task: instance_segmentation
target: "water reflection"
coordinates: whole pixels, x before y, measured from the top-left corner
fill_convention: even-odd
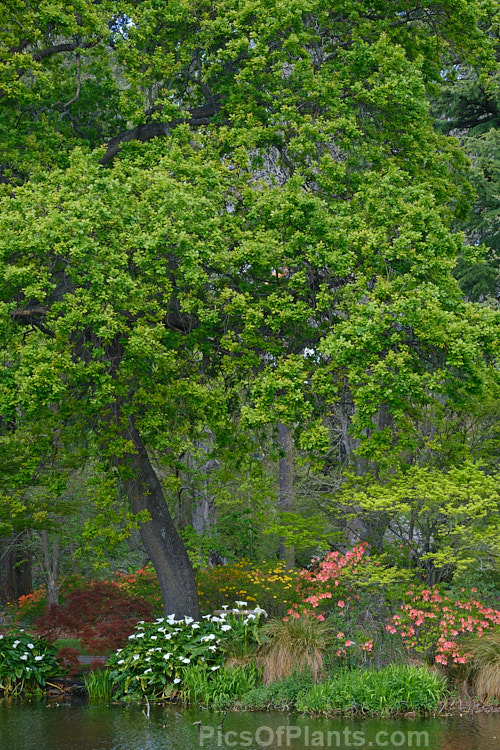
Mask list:
[[[244,748],[255,750],[262,748],[298,750],[309,748],[337,748],[344,749],[368,747],[390,750],[425,748],[429,750],[500,750],[500,714],[487,714],[408,720],[315,720],[277,713],[229,713],[225,716],[193,710],[182,712],[174,708],[152,708],[148,719],[139,707],[101,707],[35,704],[9,705],[5,701],[0,703],[0,749],[5,750],[180,750]]]

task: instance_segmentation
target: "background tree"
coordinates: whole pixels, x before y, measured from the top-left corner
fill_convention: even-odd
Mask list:
[[[500,195],[499,160],[500,152],[499,43],[499,11],[497,3],[481,3],[479,22],[491,51],[490,59],[485,64],[484,60],[456,62],[445,71],[443,83],[433,100],[433,108],[436,113],[438,129],[459,139],[472,164],[471,179],[475,192],[472,209],[466,218],[459,225],[466,233],[472,245],[484,248],[484,252],[477,253],[468,258],[461,258],[457,266],[457,275],[464,290],[470,299],[495,301],[498,297],[499,285],[498,253],[500,248],[500,217],[498,208]]]
[[[427,467],[412,466],[407,472],[390,477],[383,483],[365,477],[361,480],[353,476],[334,500],[346,514],[352,513],[353,506],[358,506],[366,513],[383,513],[387,520],[386,546],[399,547],[398,557],[406,556],[408,567],[417,569],[424,576],[427,585],[432,586],[443,581],[469,584],[474,572],[477,581],[481,579],[485,582],[490,574],[497,569],[499,552],[498,507],[500,497],[497,490],[498,481],[495,475],[486,475],[479,466],[466,462],[445,472]]]

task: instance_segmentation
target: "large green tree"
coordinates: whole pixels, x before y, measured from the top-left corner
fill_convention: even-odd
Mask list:
[[[412,443],[409,415],[429,403],[481,390],[485,354],[494,355],[496,314],[465,302],[452,274],[464,241],[448,229],[451,219],[465,211],[465,161],[454,143],[434,131],[426,94],[446,60],[481,44],[476,2],[321,2],[145,2],[120,4],[75,3],[47,22],[48,6],[41,2],[30,18],[30,34],[24,38],[5,11],[2,72],[9,103],[4,115],[6,180],[0,222],[0,313],[3,322],[2,411],[15,427],[51,411],[64,423],[76,419],[92,433],[127,494],[134,513],[148,513],[140,532],[159,577],[167,612],[198,614],[193,571],[169,513],[150,455],[189,414],[203,415],[208,427],[224,429],[228,410],[239,411],[247,421],[310,424],[299,444],[309,448],[326,440],[323,427],[315,418],[319,401],[342,415],[346,445],[365,452],[364,460],[377,462]],[[242,394],[252,393],[252,402],[237,403]],[[101,137],[107,147],[91,151]]]

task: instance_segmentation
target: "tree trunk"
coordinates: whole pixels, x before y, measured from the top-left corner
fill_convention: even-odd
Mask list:
[[[192,456],[188,451],[186,458],[187,471],[185,478],[186,489],[190,499],[188,516],[186,520],[200,536],[209,531],[217,524],[217,510],[215,502],[210,490],[210,475],[217,466],[217,460],[208,457],[213,447],[213,435],[206,429],[204,440],[194,441],[194,452]]]
[[[133,445],[134,452],[126,452],[122,455],[113,459],[120,475],[121,481],[131,505],[132,512],[136,514],[147,509],[151,520],[140,524],[141,538],[159,580],[162,596],[165,616],[174,612],[177,616],[189,616],[199,619],[199,609],[196,583],[193,568],[183,543],[178,534],[167,507],[160,482],[152,466],[145,447],[132,417],[128,417],[127,424],[121,436]]]
[[[59,585],[58,581],[59,569],[59,545],[57,539],[52,543],[52,549],[50,549],[48,533],[45,529],[40,534],[41,549],[43,557],[43,564],[47,587],[46,592],[46,603],[49,608],[52,604],[57,605],[59,602]]]
[[[280,447],[284,454],[280,459],[279,464],[279,509],[283,513],[293,510],[294,504],[294,476],[293,453],[293,440],[292,433],[289,427],[278,421],[278,427]],[[295,561],[295,550],[294,546],[286,547],[281,537],[279,555],[281,560],[284,560],[288,569],[293,568]]]
[[[32,571],[31,552],[24,544],[24,535],[20,534],[15,537],[4,538],[0,540],[0,604],[17,601],[20,596],[30,594],[32,590]]]
[[[376,473],[377,467],[374,463],[359,455],[360,439],[353,437],[350,431],[355,408],[348,386],[346,384],[342,398],[337,407],[336,414],[340,429],[340,450],[342,457],[359,477],[365,475],[371,471]],[[386,532],[389,520],[387,514],[382,512],[370,513],[363,510],[358,506],[353,506],[351,510],[358,513],[357,518],[350,518],[349,522],[345,524],[345,540],[347,548],[365,541],[375,550],[382,551],[384,536]],[[379,409],[373,428],[375,430],[382,430],[390,425],[391,421],[386,405],[382,404]],[[342,526],[342,518],[338,523]]]

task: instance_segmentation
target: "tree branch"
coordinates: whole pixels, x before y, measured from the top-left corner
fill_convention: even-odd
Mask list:
[[[80,57],[80,53],[77,53],[77,87],[76,91],[75,96],[63,105],[65,110],[66,109],[79,98],[81,89],[81,74]]]
[[[148,141],[155,137],[164,137],[169,135],[171,129],[180,124],[186,123],[194,127],[209,124],[212,117],[220,111],[221,105],[221,97],[213,97],[212,102],[189,110],[189,117],[174,119],[166,123],[158,122],[157,121],[139,125],[129,130],[123,132],[113,138],[108,142],[106,153],[98,162],[104,165],[112,161],[120,149],[121,144],[135,140],[144,141]]]
[[[63,43],[49,47],[34,53],[31,55],[32,61],[38,62],[50,56],[64,52],[70,52],[79,49],[87,49],[95,47],[99,43],[99,39],[95,41],[84,43],[77,42]],[[14,53],[21,52],[27,47],[29,43],[24,41],[17,47],[13,47],[8,51]],[[16,72],[17,80],[18,80],[23,76],[26,71],[24,68],[18,68]],[[6,89],[0,89],[0,100],[6,95]]]
[[[99,43],[100,39],[95,41],[84,43],[79,42],[63,43],[49,47],[32,55],[33,60],[37,62],[42,60],[50,56],[64,52],[70,52],[79,49],[87,49],[95,47]]]
[[[43,333],[51,338],[55,338],[55,334],[43,324],[48,308],[39,305],[35,305],[28,308],[13,310],[11,313],[11,317],[13,321],[17,321],[25,325],[30,325],[34,328],[38,328]]]

